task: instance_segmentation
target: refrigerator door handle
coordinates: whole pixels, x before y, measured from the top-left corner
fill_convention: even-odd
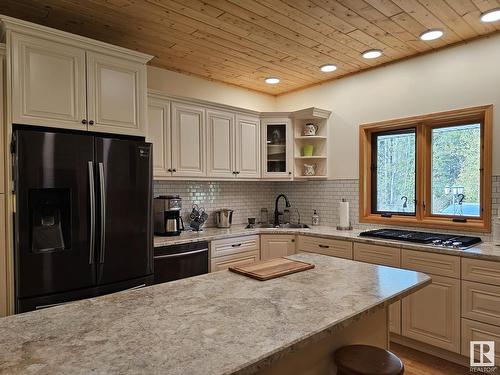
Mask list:
[[[103,163],[99,161],[98,165],[99,171],[100,193],[100,215],[101,219],[100,221],[101,225],[100,248],[100,263],[104,263],[105,253],[106,228],[105,226],[106,212],[106,195],[105,186],[104,167]]]
[[[95,203],[95,189],[94,172],[93,161],[88,161],[89,190],[90,202],[90,238],[89,265],[94,263],[95,239],[95,231],[96,215],[95,208],[96,210]]]

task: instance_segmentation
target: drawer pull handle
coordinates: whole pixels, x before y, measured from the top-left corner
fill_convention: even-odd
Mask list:
[[[331,246],[319,244],[318,246],[321,248],[328,248]]]
[[[234,244],[230,245],[234,248],[237,247],[239,247],[243,244],[240,243],[238,244]]]

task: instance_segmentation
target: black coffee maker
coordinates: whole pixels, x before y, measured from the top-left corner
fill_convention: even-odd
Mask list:
[[[154,234],[160,236],[176,236],[180,235],[182,230],[184,230],[184,224],[181,216],[182,202],[181,198],[177,195],[170,195],[166,196],[161,196],[154,198]]]

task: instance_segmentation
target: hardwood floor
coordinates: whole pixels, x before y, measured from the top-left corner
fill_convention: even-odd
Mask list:
[[[470,375],[471,373],[468,368],[459,365],[425,353],[391,342],[390,347],[391,351],[399,357],[403,361],[405,368],[404,375]]]

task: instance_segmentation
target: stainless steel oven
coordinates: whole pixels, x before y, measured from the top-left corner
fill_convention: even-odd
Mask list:
[[[208,251],[208,242],[198,242],[176,245],[160,247],[155,248],[154,253],[154,278],[155,284],[166,282],[189,277],[208,273],[209,252]]]

